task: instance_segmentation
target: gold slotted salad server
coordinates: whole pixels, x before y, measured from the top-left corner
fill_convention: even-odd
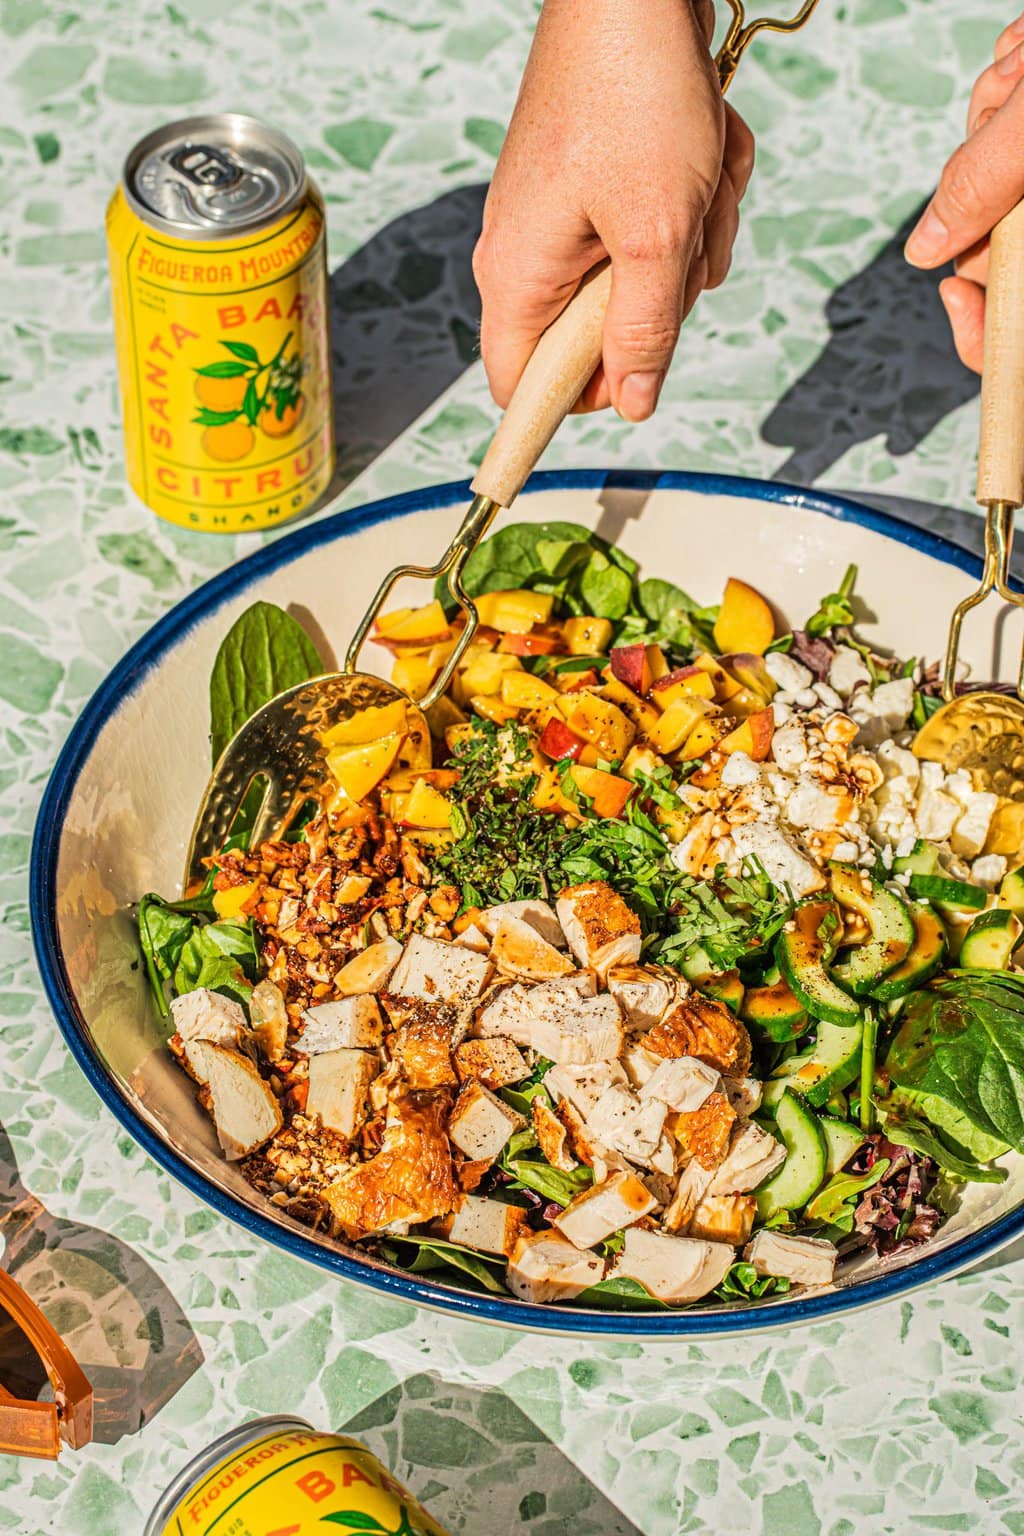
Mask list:
[[[916,757],[941,763],[947,770],[968,769],[977,790],[995,792],[999,799],[985,851],[1018,857],[1024,850],[1024,651],[1018,669],[1015,695],[978,691],[956,694],[956,672],[962,626],[966,614],[993,592],[1014,608],[1024,608],[1024,596],[1010,588],[1010,568],[1015,512],[1024,502],[1024,202],[999,223],[992,235],[986,313],[977,499],[986,511],[985,559],[979,588],[959,603],[951,617],[941,687],[945,702],[918,733],[912,745]]]
[[[251,845],[282,834],[307,802],[328,796],[337,787],[326,763],[327,751],[345,737],[346,723],[362,717],[350,740],[369,743],[374,726],[395,733],[395,706],[405,706],[397,762],[430,768],[430,740],[424,713],[440,697],[477,628],[478,613],[462,582],[464,567],[500,509],[509,508],[562,421],[571,410],[601,360],[604,320],[611,289],[611,268],[606,262],[585,277],[571,301],[539,340],[471,485],[474,497],[463,522],[444,555],[431,567],[399,565],[385,577],[355,632],[341,672],[323,675],[276,695],[241,727],[219,758],[204,793],[188,848],[184,890],[197,890],[207,875],[207,862],[225,846],[238,811],[255,781],[265,785],[251,833]],[[359,653],[393,586],[408,577],[444,581],[465,622],[456,645],[425,696],[415,704],[390,682],[357,670]],[[805,0],[791,20],[760,16],[747,22],[742,0],[729,0],[733,18],[715,60],[723,92],[727,89],[749,42],[761,31],[795,32],[808,22],[819,0]]]

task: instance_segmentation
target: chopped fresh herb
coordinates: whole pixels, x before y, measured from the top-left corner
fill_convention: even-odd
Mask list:
[[[855,620],[851,599],[857,575],[857,566],[850,564],[837,591],[824,596],[818,610],[806,621],[805,631],[812,638],[820,638],[830,634],[837,627],[849,627]]]

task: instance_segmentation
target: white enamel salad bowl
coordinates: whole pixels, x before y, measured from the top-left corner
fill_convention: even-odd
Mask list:
[[[190,1083],[163,1048],[164,1030],[151,1007],[137,954],[130,906],[146,891],[177,891],[194,812],[209,770],[207,682],[218,643],[240,612],[259,597],[310,616],[339,657],[372,591],[397,558],[427,564],[445,547],[469,496],[461,483],[400,496],[299,528],[205,584],[154,626],[118,664],[77,721],[48,785],[34,840],[31,913],[43,982],[69,1047],[106,1105],[161,1166],[219,1211],[288,1252],[361,1284],[450,1312],[522,1327],[567,1332],[693,1337],[742,1332],[818,1319],[892,1298],[972,1264],[1024,1232],[1024,1158],[1008,1157],[1009,1177],[1002,1185],[970,1185],[960,1210],[927,1245],[884,1262],[862,1258],[826,1289],[750,1304],[713,1304],[697,1310],[619,1312],[532,1305],[509,1297],[480,1294],[394,1269],[304,1228],[268,1204],[219,1153],[211,1120],[196,1105]],[[672,579],[704,603],[716,601],[729,574],[748,580],[798,624],[836,586],[849,562],[859,565],[858,591],[873,612],[861,633],[904,655],[937,656],[944,641],[948,613],[977,580],[978,561],[945,541],[853,503],[768,483],[694,475],[590,471],[536,475],[506,520],[569,520],[594,528],[640,560],[644,573]],[[975,675],[992,676],[992,659],[975,651]]]

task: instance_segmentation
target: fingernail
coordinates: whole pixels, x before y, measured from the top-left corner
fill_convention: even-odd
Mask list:
[[[1022,52],[1021,45],[1017,45],[1001,58],[996,65],[996,73],[1001,76],[1009,76],[1019,71],[1022,63]]]
[[[906,254],[909,261],[921,265],[926,265],[939,259],[944,252],[949,240],[949,231],[937,214],[933,206],[929,206],[906,243]]]
[[[627,421],[636,423],[648,419],[655,410],[664,379],[664,373],[660,372],[633,373],[626,376],[621,386],[617,410],[620,417]]]

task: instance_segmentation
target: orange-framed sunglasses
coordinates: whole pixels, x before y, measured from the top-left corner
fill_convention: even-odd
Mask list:
[[[18,1399],[0,1383],[0,1453],[56,1460],[64,1443],[77,1450],[90,1442],[93,1431],[93,1388],[71,1353],[37,1305],[6,1271],[0,1269],[0,1305],[36,1352],[53,1389],[54,1402]]]

